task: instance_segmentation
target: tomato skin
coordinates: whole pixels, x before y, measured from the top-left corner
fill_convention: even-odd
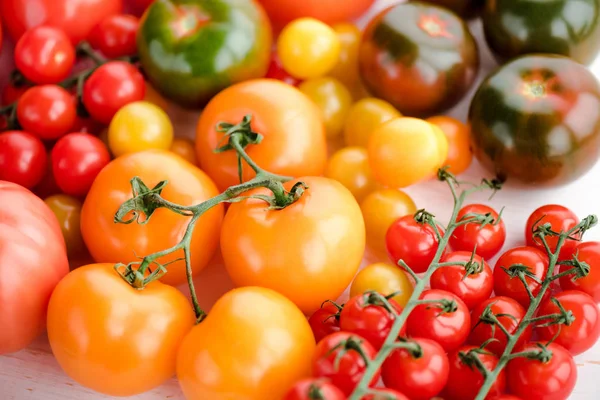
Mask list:
[[[350,92],[355,101],[367,95],[360,79],[358,68],[358,53],[362,32],[357,26],[351,23],[341,23],[332,26],[340,42],[340,51],[336,65],[327,75],[340,81]]]
[[[466,353],[478,347],[467,345],[455,350],[448,355],[449,363],[449,375],[448,382],[443,392],[444,399],[451,400],[471,400],[475,399],[483,384],[484,378],[475,365],[471,366],[467,365],[461,360],[460,353]],[[506,377],[505,372],[503,369],[488,392],[487,399],[494,396],[499,395],[504,392],[506,385]],[[492,354],[478,354],[477,356],[488,371],[494,370],[499,362],[498,358]]]
[[[539,226],[548,223],[551,225],[551,229],[556,232],[567,231],[576,226],[580,221],[576,214],[568,208],[560,205],[550,204],[538,208],[531,214],[527,221],[525,231],[525,237],[527,245],[537,248],[545,252],[545,247],[540,239],[533,236],[534,230]],[[568,259],[573,253],[578,242],[574,240],[566,240],[561,248],[559,256],[560,260]],[[558,236],[546,236],[546,241],[552,251],[555,252],[558,240]]]
[[[375,263],[367,266],[358,272],[352,283],[350,290],[350,296],[355,296],[370,290],[378,292],[386,296],[396,294],[392,298],[400,307],[404,307],[412,294],[414,289],[413,284],[407,273],[395,266],[385,263]]]
[[[0,134],[0,180],[12,182],[31,189],[40,183],[46,173],[47,159],[46,150],[43,143],[35,136],[27,132],[21,131],[5,131]]]
[[[588,294],[598,303],[600,300],[600,242],[585,242],[578,244],[574,251],[580,261],[585,262],[590,266],[590,271],[587,276],[576,280],[572,280],[573,276],[569,275],[560,278],[560,285],[563,290],[578,290]],[[564,265],[560,267],[559,273],[570,270],[572,267]]]
[[[80,222],[80,218],[82,202],[76,198],[63,194],[56,194],[48,197],[43,200],[52,211],[56,217],[60,226],[62,234],[66,244],[67,249],[67,253],[69,257],[82,255],[86,250],[81,233]]]
[[[309,317],[308,321],[314,336],[317,343],[330,334],[340,331],[339,308],[330,302],[325,302]]]
[[[442,6],[446,7],[455,12],[463,17],[474,17],[480,12],[483,7],[485,0],[430,0],[430,2]]]
[[[372,175],[368,160],[368,155],[366,149],[358,147],[346,147],[335,152],[328,161],[325,173],[326,177],[336,180],[341,183],[351,192],[358,202],[370,193],[381,186],[375,180]]]
[[[2,90],[2,105],[8,105],[19,100],[19,99],[31,86],[27,85],[17,86],[9,82]]]
[[[410,399],[398,391],[388,388],[378,389],[376,394],[371,394],[366,396],[361,399],[363,400],[408,400]]]
[[[35,86],[27,90],[19,99],[17,105],[17,118],[24,130],[32,133],[44,140],[56,139],[68,132],[75,122],[76,116],[76,108],[72,96],[64,89],[55,85],[43,85],[41,86]]]
[[[309,326],[304,316],[289,300],[272,290],[256,287],[245,287],[232,290],[218,300],[205,320],[194,327],[181,344],[177,360],[177,376],[186,399],[193,400],[228,400],[234,398],[253,400],[262,400],[272,398],[282,398],[295,382],[310,375],[311,358],[315,350],[315,342]],[[275,331],[279,340],[271,340]],[[240,313],[240,307],[249,308]]]
[[[473,156],[470,140],[470,129],[467,125],[456,119],[446,116],[436,116],[427,119],[427,122],[432,123],[442,130],[448,140],[449,146],[448,156],[444,164],[450,166],[449,171],[457,176],[466,170],[471,164]]]
[[[327,136],[329,138],[336,138],[341,135],[348,111],[352,104],[352,96],[348,89],[337,79],[328,77],[317,78],[309,79],[299,84],[298,88],[314,102],[319,109],[323,119]]]
[[[482,204],[472,204],[463,207],[459,212],[457,216],[457,222],[469,214],[479,214],[483,215],[490,214],[495,222],[484,226],[478,223],[470,223],[457,227],[449,241],[451,247],[456,250],[460,250],[472,252],[474,251],[485,260],[489,260],[498,253],[504,244],[506,237],[506,228],[504,222],[496,211],[490,207]]]
[[[390,103],[380,99],[370,97],[362,99],[353,104],[348,113],[345,124],[344,130],[344,134],[346,145],[367,147],[371,133],[378,127],[384,123],[402,116]]]
[[[300,381],[293,386],[283,399],[284,400],[310,400],[314,398],[310,395],[314,392],[318,392],[319,398],[323,400],[345,400],[346,397],[342,391],[335,386],[324,379],[314,378],[309,378]]]
[[[137,50],[136,41],[136,36],[139,26],[139,19],[131,15],[121,15],[112,15],[105,18],[91,31],[88,40],[93,47],[99,50],[108,58],[114,58],[136,54]]]
[[[183,158],[187,161],[196,166],[198,165],[194,144],[191,140],[184,138],[174,138],[169,150],[173,153],[178,155]]]
[[[15,352],[28,346],[44,329],[46,322],[46,312],[50,295],[61,278],[67,274],[69,269],[65,246],[57,220],[53,213],[39,198],[23,187],[10,182],[0,181],[0,271],[3,277],[0,281],[0,307],[11,312],[0,312],[0,350],[0,355]],[[26,300],[22,297],[26,293]]]

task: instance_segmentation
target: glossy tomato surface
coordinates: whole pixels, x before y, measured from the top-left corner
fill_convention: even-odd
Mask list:
[[[484,378],[482,374],[474,363],[465,362],[465,356],[473,357],[477,357],[480,363],[490,372],[495,369],[499,361],[497,357],[489,352],[479,353],[469,353],[474,350],[477,351],[478,347],[466,345],[452,352],[448,355],[449,363],[449,375],[448,382],[443,392],[443,398],[446,400],[471,400],[475,399],[481,388],[484,382]],[[488,393],[487,400],[491,396],[498,395],[504,392],[506,385],[506,380],[505,371],[502,369]]]
[[[560,285],[563,290],[579,290],[593,297],[596,302],[600,304],[600,242],[585,242],[579,244],[574,251],[580,261],[587,263],[590,267],[590,271],[588,275],[582,278],[574,279],[574,275],[566,275],[560,278]],[[558,272],[562,273],[571,269],[572,267],[563,264]]]
[[[45,147],[41,140],[30,133],[22,131],[5,131],[0,134],[0,180],[12,182],[31,189],[41,182],[46,172],[47,166],[47,156]]]

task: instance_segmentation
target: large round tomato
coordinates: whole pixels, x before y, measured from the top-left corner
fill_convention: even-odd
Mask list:
[[[81,226],[84,240],[94,259],[98,262],[128,263],[139,260],[138,256],[145,256],[174,246],[181,240],[190,218],[178,214],[166,209],[157,209],[147,224],[115,224],[113,220],[116,212],[121,204],[131,198],[131,190],[130,180],[137,175],[150,189],[163,180],[169,180],[161,194],[165,199],[181,205],[194,205],[216,196],[218,192],[213,182],[201,170],[179,157],[167,151],[151,150],[121,156],[107,165],[96,178],[85,200],[81,215]],[[191,261],[193,273],[197,273],[208,263],[218,244],[218,236],[223,214],[223,206],[219,205],[205,213],[197,222],[191,242]],[[186,282],[185,263],[181,260],[168,265],[168,274],[162,278],[163,283],[178,284]],[[156,261],[164,263],[183,257],[182,251],[161,258]]]
[[[304,312],[309,313],[318,308],[322,302],[328,299],[337,299],[354,277],[363,256],[365,245],[365,230],[360,208],[349,191],[336,181],[320,177],[303,177],[298,180],[306,183],[308,188],[296,202],[281,210],[269,210],[264,200],[250,199],[231,205],[225,217],[221,234],[221,248],[226,268],[234,283],[241,286],[256,285],[279,291],[298,305]],[[259,189],[248,194],[271,194],[268,189]],[[289,181],[284,187],[289,191],[296,181]]]
[[[47,304],[54,287],[69,270],[65,245],[59,225],[52,211],[39,198],[23,187],[6,181],[0,181],[0,277],[0,308],[3,310],[0,314],[0,354],[18,351],[26,346],[43,331],[45,325]]]
[[[327,156],[324,127],[318,110],[308,98],[297,89],[280,81],[262,79],[245,82],[226,89],[213,98],[202,113],[197,126],[196,143],[197,154],[201,167],[215,182],[221,190],[239,183],[237,156],[233,150],[216,154],[214,150],[223,144],[223,133],[217,132],[216,127],[219,122],[239,123],[246,114],[252,115],[251,125],[253,130],[264,136],[260,145],[250,145],[245,149],[249,156],[261,167],[270,172],[297,177],[305,175],[316,176],[323,174],[327,160]],[[250,180],[255,174],[247,163],[243,162],[243,180]]]
[[[272,290],[256,287],[246,287],[230,291],[218,300],[204,321],[194,327],[181,344],[177,360],[177,376],[187,400],[229,400],[234,398],[249,400],[280,399],[296,381],[309,376],[315,343],[311,330],[303,314],[288,300]]]

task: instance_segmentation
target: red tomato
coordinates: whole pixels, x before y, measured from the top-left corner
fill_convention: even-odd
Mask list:
[[[103,19],[90,33],[88,40],[92,47],[100,51],[108,58],[114,58],[136,54],[137,50],[136,41],[136,36],[139,25],[139,19],[131,15],[110,15]]]
[[[490,399],[491,400],[522,400],[522,399],[516,396],[506,394],[502,394],[504,395],[497,396]]]
[[[383,364],[382,369],[382,376],[385,386],[399,391],[413,400],[428,400],[440,393],[447,383],[449,371],[449,362],[444,350],[438,343],[429,339],[417,338],[410,341],[419,345],[419,350],[413,353],[407,349],[398,349],[393,351]]]
[[[569,275],[560,278],[560,285],[563,290],[568,290],[570,289],[582,291],[593,297],[596,302],[600,302],[600,242],[588,242],[579,244],[573,253],[577,255],[579,261],[587,263],[590,267],[590,273],[585,277],[573,280],[573,276]],[[571,266],[564,265],[560,267],[560,273],[570,270]]]
[[[326,337],[318,343],[313,358],[313,364],[312,369],[314,377],[322,377],[329,378],[333,384],[343,391],[346,396],[350,395],[364,374],[366,367],[365,361],[357,350],[352,349],[352,346],[360,346],[364,354],[371,360],[375,358],[376,354],[376,350],[363,338],[357,335],[345,332],[337,332]],[[370,382],[374,385],[379,380],[379,370]]]
[[[56,139],[68,132],[74,124],[76,117],[76,107],[72,97],[66,90],[59,86],[55,85],[44,85],[33,87],[27,90],[20,98],[17,105],[17,117],[19,122],[25,131],[31,132],[42,139]]]
[[[14,352],[24,348],[43,331],[46,323],[46,312],[50,296],[55,286],[69,270],[65,244],[59,224],[50,208],[39,198],[19,185],[13,183],[0,181],[0,277],[0,308],[5,311],[0,313],[0,354]]]
[[[129,0],[128,4],[130,8],[131,8],[137,13],[141,15],[155,0]]]
[[[16,86],[9,82],[2,90],[2,105],[8,105],[19,100],[20,98],[31,86],[28,85]]]
[[[409,316],[406,322],[407,328],[407,332],[410,337],[416,337],[434,340],[441,345],[445,352],[449,352],[461,346],[467,339],[469,335],[469,329],[471,322],[469,310],[463,301],[457,296],[449,292],[442,290],[431,289],[422,293],[419,299],[428,301],[437,300],[443,300],[454,302],[452,310],[445,310],[442,305],[437,303],[427,304],[421,304],[415,307]]]
[[[483,225],[478,223],[470,223],[457,227],[449,240],[450,246],[455,250],[459,250],[473,252],[475,248],[476,253],[486,260],[490,259],[500,251],[506,239],[506,230],[504,222],[495,210],[485,205],[479,204],[472,204],[464,207],[460,210],[456,220],[460,221],[464,217],[469,218],[469,214],[479,214],[483,215],[490,214],[494,221],[500,220],[498,223],[492,223]]]
[[[508,363],[506,371],[508,388],[510,392],[529,400],[567,400],[575,385],[577,377],[577,368],[572,356],[560,345],[553,343],[546,347],[553,354],[549,361],[544,362],[521,357],[513,359]],[[540,350],[535,343],[529,343],[518,351]]]
[[[273,52],[267,73],[265,77],[272,79],[276,79],[284,82],[293,86],[297,86],[301,81],[298,79],[292,76],[284,69],[278,56],[276,52]]]
[[[30,189],[40,183],[44,176],[47,164],[47,159],[46,150],[43,143],[36,137],[29,133],[21,131],[8,131],[0,134],[0,180],[12,182]]]
[[[545,205],[535,210],[527,220],[525,231],[525,238],[528,246],[536,247],[545,252],[546,251],[541,240],[533,237],[532,233],[537,226],[549,223],[553,231],[558,233],[562,231],[566,231],[576,226],[580,221],[574,212],[564,206],[558,205]],[[577,240],[566,240],[560,251],[559,259],[564,259],[570,257],[577,244]],[[556,247],[558,240],[558,236],[548,236],[545,238],[552,252],[556,251]]]
[[[516,300],[508,297],[498,296],[489,299],[478,306],[472,311],[471,326],[471,332],[468,340],[470,344],[479,346],[492,337],[496,339],[487,345],[486,349],[500,356],[506,347],[507,339],[502,330],[488,322],[480,320],[480,317],[489,306],[491,312],[506,329],[511,334],[515,332],[520,322],[525,315],[526,311]],[[532,327],[528,326],[522,334],[517,343],[516,347],[528,341],[531,336]]]
[[[371,394],[363,397],[362,400],[408,400],[410,399],[398,391],[388,388],[383,389],[378,389],[376,394]]]
[[[542,251],[536,248],[524,246],[509,250],[502,255],[496,263],[494,270],[494,286],[495,294],[499,296],[506,296],[516,300],[525,307],[528,307],[531,302],[525,287],[519,277],[512,277],[504,270],[516,264],[520,264],[528,267],[528,271],[541,281],[546,277],[549,264],[548,256]],[[541,284],[530,277],[526,276],[525,279],[532,294],[536,297],[541,288]]]
[[[83,102],[90,115],[96,120],[104,124],[108,124],[117,111],[124,106],[130,103],[143,100],[145,95],[145,82],[141,73],[132,65],[123,61],[112,61],[103,65],[96,70],[85,83],[83,91]]]
[[[318,378],[307,378],[296,383],[285,396],[282,400],[312,400],[316,399],[323,400],[345,400],[346,398],[343,392],[326,379]]]
[[[308,321],[317,343],[321,341],[325,337],[332,333],[338,332],[340,329],[339,312],[339,308],[335,305],[329,302],[326,302],[309,317]]]
[[[463,265],[458,265],[442,267],[436,270],[431,277],[430,282],[432,289],[438,289],[453,293],[463,301],[470,311],[476,306],[490,297],[493,290],[493,274],[492,270],[486,262],[476,254],[473,258],[473,262],[468,271]],[[472,252],[462,251],[457,251],[448,254],[442,257],[441,262],[445,263],[452,262],[469,262],[472,256]]]

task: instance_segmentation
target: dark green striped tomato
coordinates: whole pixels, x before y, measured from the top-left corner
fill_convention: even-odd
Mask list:
[[[270,58],[272,41],[270,22],[261,7],[252,0],[156,0],[148,9],[142,19],[137,38],[137,43],[141,64],[151,83],[166,97],[185,107],[195,108],[204,106],[216,93],[232,84],[245,80],[262,77],[266,74]]]

